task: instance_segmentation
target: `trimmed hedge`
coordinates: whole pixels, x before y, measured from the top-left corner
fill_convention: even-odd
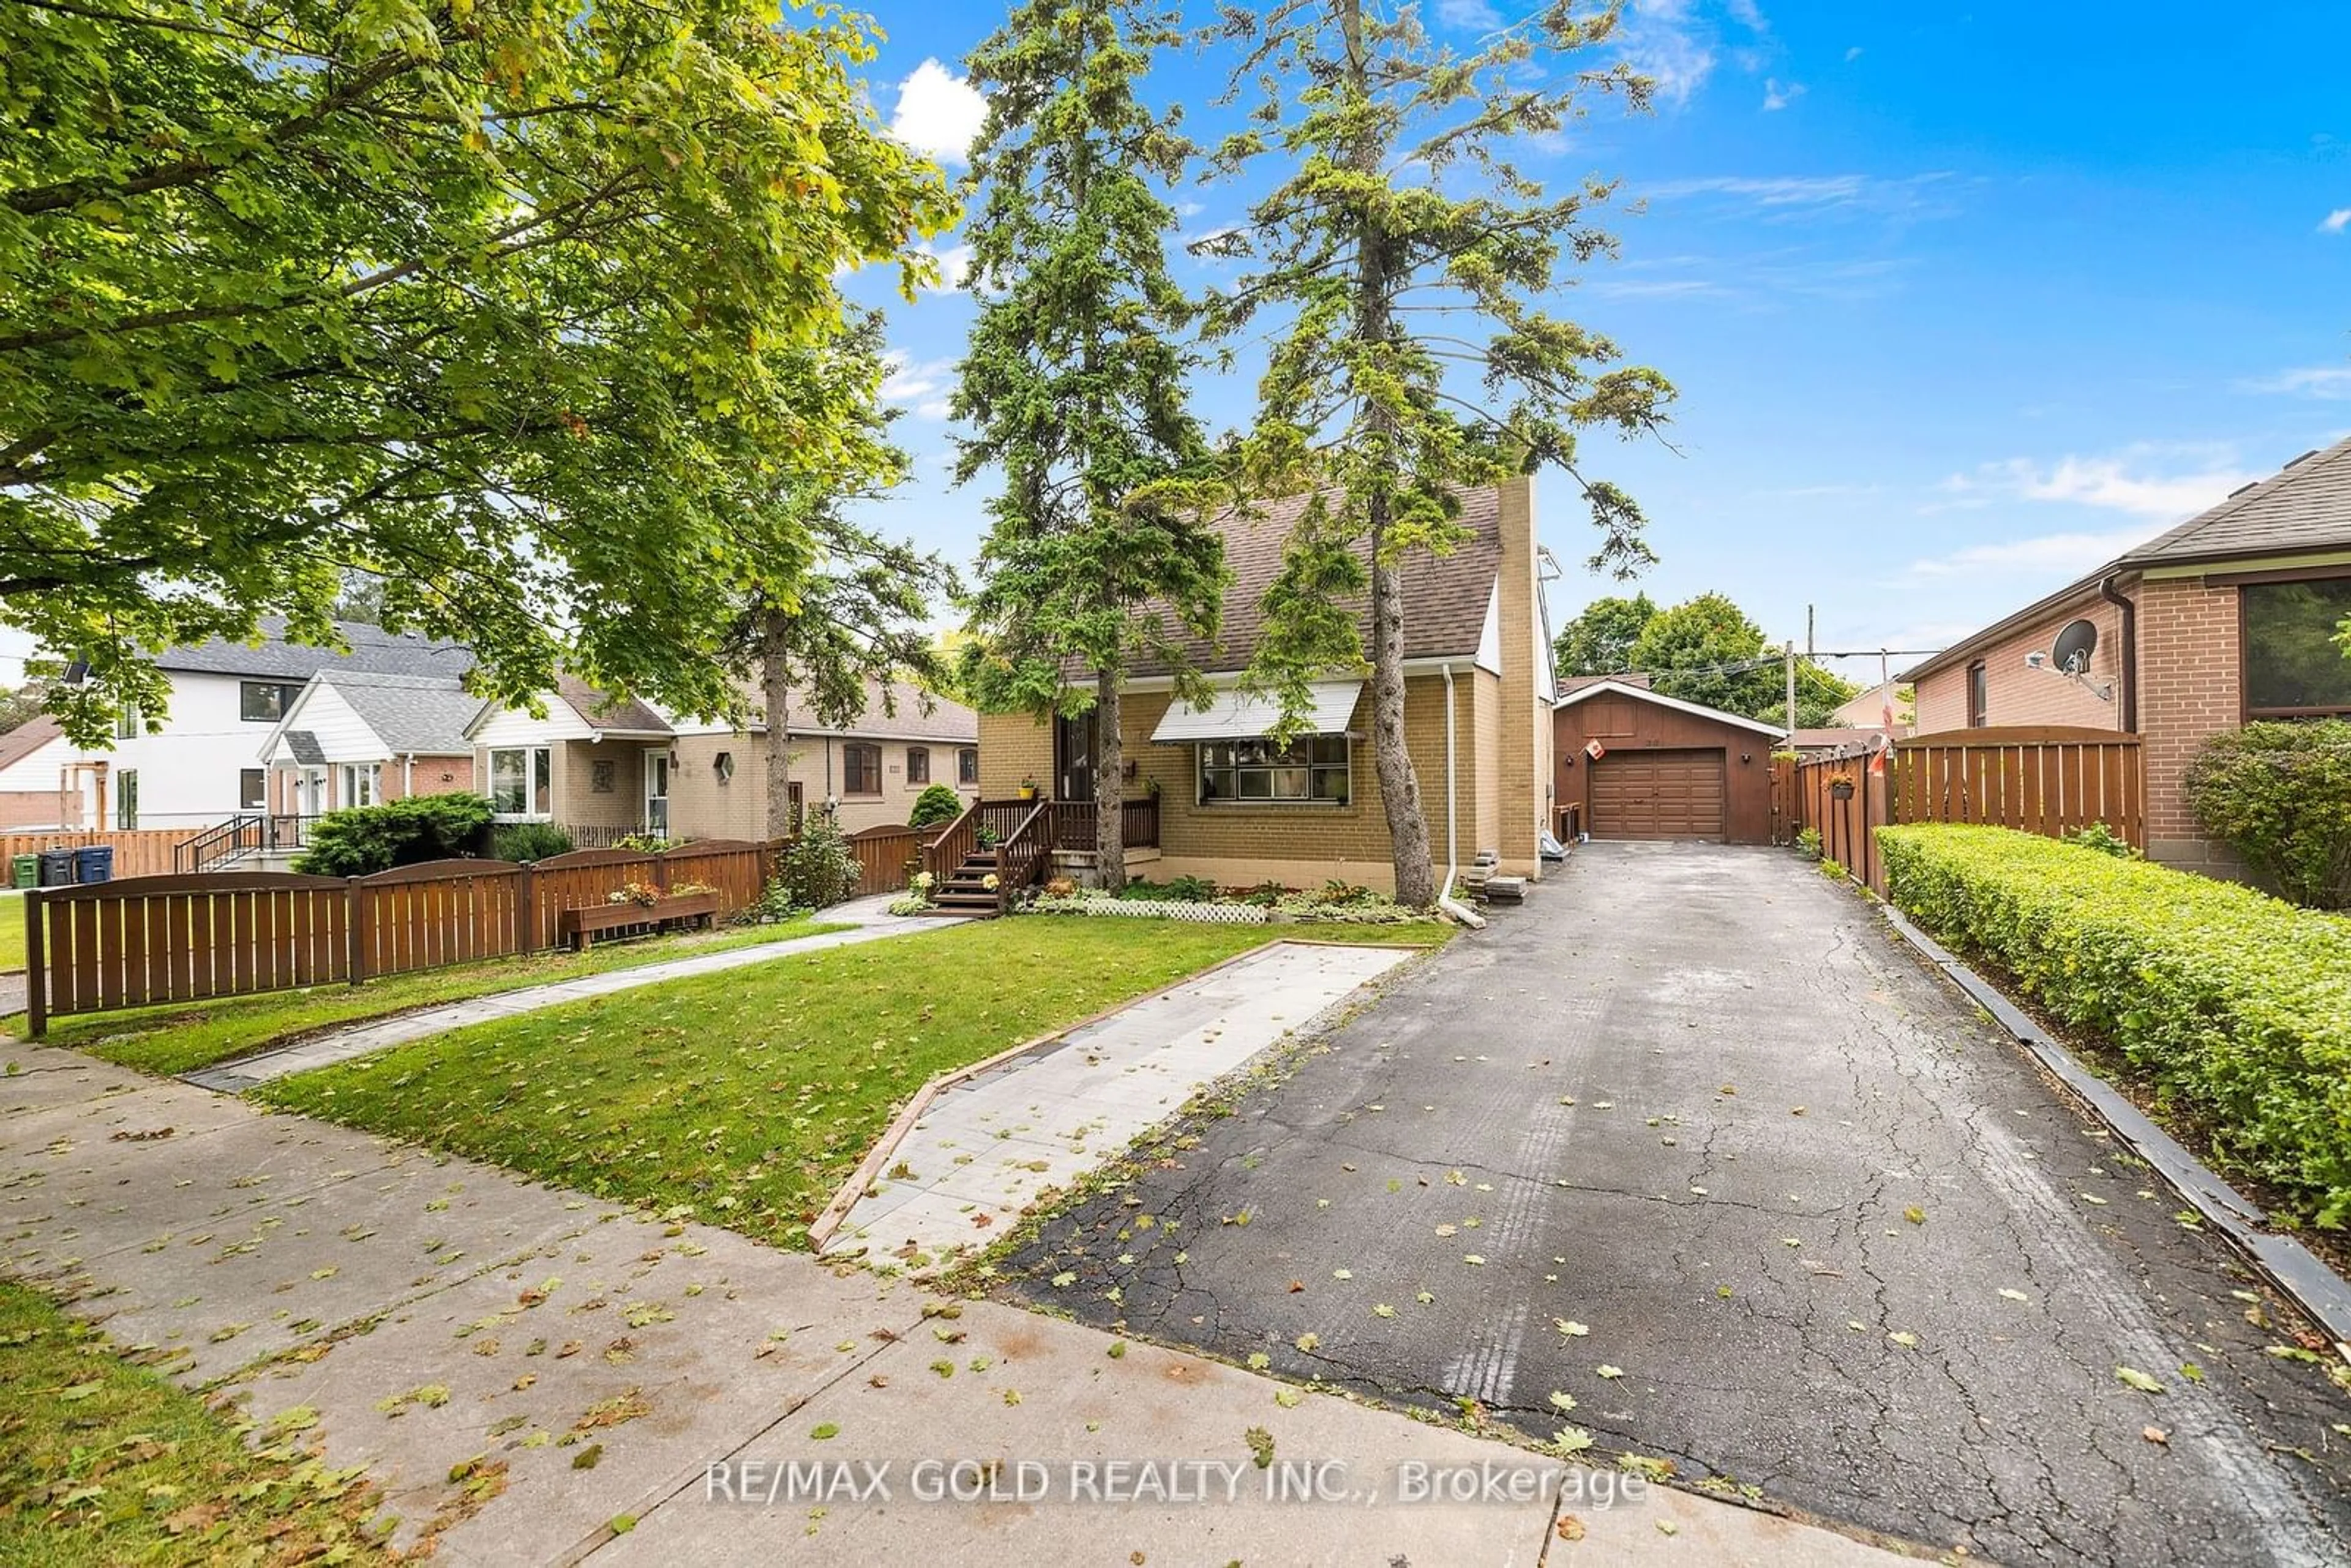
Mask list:
[[[2273,1184],[2296,1216],[2335,1229],[2351,1218],[2351,918],[2304,910],[2245,887],[2006,829],[1923,824],[1878,830],[1890,901],[1949,943],[1997,963],[2054,1017],[2108,1040],[2153,1082],[2161,1100],[2206,1125],[2216,1160]]]

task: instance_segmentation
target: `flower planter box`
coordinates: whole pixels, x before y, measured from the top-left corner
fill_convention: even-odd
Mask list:
[[[664,926],[678,922],[697,921],[705,927],[713,923],[719,905],[719,895],[715,892],[661,898],[649,904],[632,902],[581,906],[563,911],[559,919],[559,943],[568,943],[577,951],[583,951],[596,934],[650,925]]]

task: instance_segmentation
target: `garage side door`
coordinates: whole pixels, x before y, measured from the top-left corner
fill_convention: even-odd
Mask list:
[[[1590,784],[1591,834],[1597,839],[1721,839],[1727,838],[1725,756],[1719,748],[1614,753],[1593,764]]]

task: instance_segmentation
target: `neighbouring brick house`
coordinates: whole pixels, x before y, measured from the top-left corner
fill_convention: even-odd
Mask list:
[[[1205,710],[1175,702],[1169,668],[1146,660],[1133,670],[1123,692],[1123,742],[1129,798],[1157,790],[1158,846],[1129,854],[1131,870],[1156,879],[1196,874],[1229,886],[1270,881],[1312,888],[1332,879],[1393,891],[1390,840],[1369,743],[1371,698],[1362,672],[1335,672],[1316,685],[1310,732],[1284,748],[1265,739],[1274,706],[1237,690],[1262,623],[1261,606],[1303,502],[1291,499],[1219,519],[1229,578],[1218,640],[1194,643],[1187,654],[1219,691]],[[1550,820],[1552,680],[1549,630],[1541,599],[1531,482],[1523,478],[1463,494],[1461,520],[1470,538],[1447,557],[1412,557],[1404,564],[1405,727],[1441,878],[1449,849],[1465,867],[1479,850],[1495,851],[1504,873],[1540,875],[1539,837]],[[1092,800],[1093,716],[1045,722],[1025,714],[980,715],[982,796],[1008,800],[1027,783],[1052,800]]]
[[[2351,612],[2351,439],[2299,458],[2281,471],[2030,606],[1959,642],[1899,677],[1916,685],[1917,734],[1984,727],[2072,726],[2136,732],[2143,737],[2149,856],[2159,861],[2225,873],[2237,869],[2232,855],[2203,836],[2184,799],[2183,770],[2210,737],[2254,718],[2351,715],[2351,663],[2334,638]],[[2078,620],[2095,627],[2095,645],[2080,673],[2066,674],[2050,655],[2059,632]]]
[[[980,780],[978,716],[968,707],[901,682],[868,681],[862,710],[843,725],[817,722],[808,699],[796,693],[787,701],[789,760],[787,780],[793,801],[802,809],[834,802],[838,822],[846,831],[907,823],[916,799],[933,784],[948,786],[967,801],[977,797]],[[676,721],[671,811],[678,831],[700,837],[756,839],[766,836],[768,804],[767,723],[756,716],[745,731]]]
[[[311,817],[331,810],[417,796],[469,792],[475,789],[474,754],[465,728],[483,706],[455,677],[322,670],[304,685],[255,755],[267,771],[266,809],[274,815]]]

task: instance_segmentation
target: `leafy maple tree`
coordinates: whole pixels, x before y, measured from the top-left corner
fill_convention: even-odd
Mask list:
[[[99,742],[127,705],[160,716],[168,695],[149,653],[207,636],[251,637],[264,614],[284,614],[295,639],[331,644],[330,612],[347,569],[381,579],[383,619],[469,643],[482,692],[517,703],[549,685],[559,657],[592,681],[711,713],[734,695],[716,653],[741,591],[785,587],[812,555],[793,511],[768,505],[781,475],[839,472],[854,458],[847,417],[804,350],[839,329],[842,268],[893,261],[911,289],[926,267],[911,242],[949,222],[954,206],[938,171],[883,132],[855,73],[872,50],[861,23],[823,8],[779,24],[771,0],[580,6],[572,0],[27,0],[0,8],[0,619],[89,672],[57,700],[77,738]]]

